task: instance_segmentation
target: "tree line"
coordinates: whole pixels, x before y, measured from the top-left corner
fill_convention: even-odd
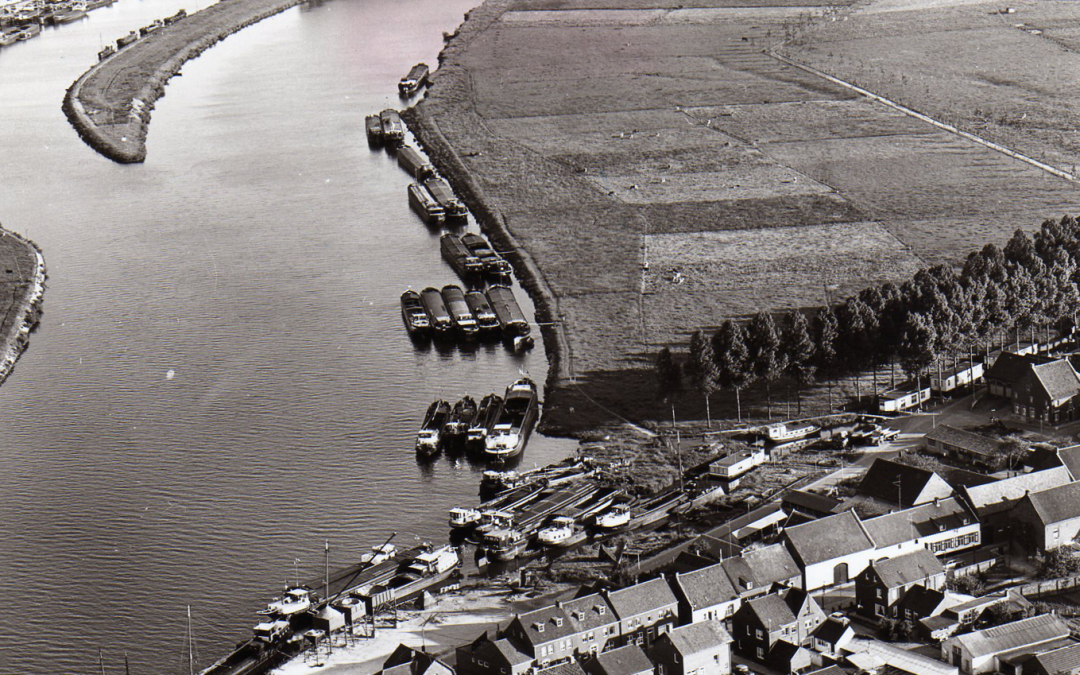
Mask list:
[[[1059,220],[1046,220],[1032,236],[1019,228],[1002,249],[991,243],[967,257],[961,269],[946,264],[923,268],[900,285],[890,282],[861,291],[837,304],[810,311],[796,310],[776,316],[762,311],[748,320],[726,319],[711,336],[698,329],[691,337],[688,356],[681,367],[667,347],[659,353],[656,362],[660,396],[668,400],[683,388],[684,380],[706,399],[707,416],[710,396],[721,389],[735,393],[737,413],[741,420],[741,392],[755,382],[769,389],[776,380],[786,375],[798,385],[797,401],[801,415],[801,388],[820,380],[829,382],[873,368],[875,383],[878,366],[898,364],[910,378],[917,379],[950,361],[954,364],[965,356],[970,362],[978,351],[987,356],[994,345],[1004,344],[1028,331],[1033,342],[1037,331],[1073,325],[1080,298],[1080,220],[1067,215]]]

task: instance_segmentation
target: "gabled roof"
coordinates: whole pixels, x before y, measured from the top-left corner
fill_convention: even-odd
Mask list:
[[[951,492],[951,488],[940,476],[929,470],[877,457],[866,472],[859,486],[859,493],[899,504],[906,507],[926,501],[924,494],[929,487],[933,493],[929,498],[948,496]]]
[[[962,492],[981,517],[1006,510],[1030,492],[1036,492],[1069,483],[1072,479],[1067,468],[1061,466],[1019,475],[983,485],[962,488]]]
[[[846,632],[850,631],[854,632],[850,625],[850,621],[840,619],[835,617],[829,617],[812,631],[811,635],[815,638],[835,645],[843,636]]]
[[[1068,399],[1080,392],[1080,377],[1067,359],[1060,359],[1051,362],[1032,366],[1029,374],[1018,382],[1017,389],[1025,389],[1030,388],[1035,391],[1041,391],[1049,400]]]
[[[531,662],[533,658],[520,651],[507,639],[499,639],[489,644],[505,659],[510,666]]]
[[[496,655],[506,663],[512,666],[530,662],[534,659],[517,649],[508,639],[504,638],[492,641],[486,631],[471,642],[458,648],[457,652],[466,652],[477,655],[484,656],[488,659],[495,659]]]
[[[556,605],[549,605],[517,616],[515,620],[523,626],[526,637],[532,645],[541,644],[568,637],[577,632],[576,628],[562,608]]]
[[[801,572],[790,552],[781,544],[774,544],[765,547],[748,551],[744,551],[738,559],[732,559],[723,562],[730,564],[725,569],[729,574],[738,568],[731,560],[739,560],[749,570],[756,587],[766,586],[800,576]],[[732,583],[737,585],[737,579],[732,579]]]
[[[998,653],[1051,640],[1069,635],[1068,626],[1055,615],[1045,614],[957,636],[950,641],[963,646],[974,658]]]
[[[724,570],[723,563],[718,563],[701,569],[681,574],[675,574],[675,581],[693,610],[714,606],[733,600],[738,597],[738,593]]]
[[[910,553],[885,560],[872,562],[868,572],[876,575],[886,588],[895,588],[907,585],[937,575],[944,574],[944,567],[934,554],[927,549],[919,549]]]
[[[849,511],[793,527],[784,529],[784,534],[795,556],[806,566],[838,558],[855,553],[875,548],[874,544],[864,531],[856,515]]]
[[[902,612],[911,611],[915,616],[924,618],[939,615],[945,606],[945,593],[941,591],[924,587],[920,584],[916,584],[905,593],[898,603]]]
[[[782,504],[789,505],[794,508],[807,511],[814,513],[830,513],[843,502],[842,501],[831,497],[814,493],[798,490],[789,490],[783,495],[781,500]]]
[[[862,521],[862,525],[878,548],[882,548],[945,531],[973,524],[978,520],[957,498],[950,497],[903,510]]]
[[[991,438],[975,433],[947,425],[939,425],[924,437],[929,440],[934,440],[944,444],[958,447],[969,453],[988,458],[992,457],[1000,452],[999,443],[996,439]]]
[[[1027,355],[1020,355],[1010,352],[1001,352],[989,369],[984,373],[984,378],[988,380],[997,380],[1012,386],[1023,377],[1029,373],[1033,364],[1048,361],[1044,358]]]
[[[1080,670],[1080,643],[1037,654],[1034,659],[1043,672],[1049,675],[1071,675]]]
[[[590,670],[603,675],[636,675],[643,672],[652,673],[655,668],[643,650],[637,644],[631,644],[626,646],[604,652],[597,655]]]
[[[571,600],[563,601],[562,606],[564,611],[575,625],[578,631],[584,631],[593,630],[599,627],[617,623],[618,618],[606,599],[597,592],[589,595]]]
[[[672,629],[661,638],[669,640],[677,651],[685,657],[707,651],[714,650],[732,641],[731,637],[719,621],[707,620]]]
[[[769,594],[745,602],[739,612],[749,612],[756,616],[765,629],[770,632],[795,622],[797,618],[788,604],[777,594]]]
[[[677,600],[666,580],[661,577],[616,591],[607,593],[607,598],[620,620],[646,613],[677,604]]]
[[[1057,449],[1056,455],[1062,464],[1069,472],[1074,480],[1080,479],[1080,445]]]
[[[586,675],[581,666],[575,661],[558,664],[547,668],[537,670],[535,675]]]
[[[787,666],[797,658],[808,660],[812,659],[810,652],[805,648],[783,640],[777,640],[771,647],[767,656],[767,660],[773,664]]]
[[[1029,493],[1025,498],[1031,504],[1041,521],[1045,524],[1057,523],[1074,518],[1080,517],[1080,481],[1036,492]]]

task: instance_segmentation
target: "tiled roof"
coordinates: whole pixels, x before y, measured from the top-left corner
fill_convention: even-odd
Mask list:
[[[516,665],[532,661],[532,657],[520,651],[507,639],[500,639],[491,643],[494,648],[503,656],[510,665]]]
[[[1048,524],[1060,522],[1080,516],[1080,481],[1036,492],[1029,493],[1026,498],[1032,505],[1044,524]]]
[[[1026,355],[1020,355],[1009,352],[1002,352],[984,375],[984,379],[1001,381],[1011,386],[1015,384],[1019,379],[1028,374],[1033,363],[1040,362],[1046,360],[1038,357],[1033,358]]]
[[[876,561],[871,564],[871,569],[887,588],[894,588],[922,580],[935,575],[944,574],[944,567],[934,554],[927,549],[920,549],[910,553],[880,561]]]
[[[1019,475],[983,485],[966,487],[962,489],[968,501],[980,516],[984,516],[1006,510],[1027,493],[1039,491],[1069,483],[1072,479],[1066,467],[1055,467],[1053,468]]]
[[[636,675],[643,672],[653,673],[654,667],[642,648],[635,644],[625,646],[596,655],[595,661],[599,671],[607,675]]]
[[[1045,614],[958,636],[952,639],[957,643],[963,645],[973,658],[1002,652],[1055,639],[1069,635],[1069,629],[1063,621],[1054,615]]]
[[[798,620],[791,608],[778,594],[771,594],[755,598],[743,605],[756,615],[765,628],[770,632]]]
[[[899,602],[900,609],[905,612],[909,610],[919,617],[928,617],[938,615],[944,606],[945,594],[941,591],[927,588],[917,583],[907,591]]]
[[[836,644],[850,628],[850,623],[845,620],[841,620],[835,617],[829,617],[810,633],[814,638],[825,641],[831,644]]]
[[[1036,655],[1035,659],[1044,672],[1050,675],[1071,675],[1080,669],[1080,644],[1074,644]]]
[[[666,580],[661,577],[616,591],[608,593],[607,598],[620,620],[646,613],[677,604],[677,600]]]
[[[866,472],[859,486],[860,493],[893,502],[899,497],[901,506],[910,506],[916,503],[929,483],[935,478],[943,483],[945,482],[933,472],[925,469],[880,458],[876,458]],[[946,483],[942,489],[949,491]]]
[[[1032,366],[1032,375],[1035,380],[1032,384],[1038,384],[1051,400],[1066,399],[1076,395],[1080,390],[1080,378],[1067,359],[1060,359],[1048,363]]]
[[[605,598],[597,593],[571,600],[563,601],[562,605],[565,612],[576,626],[579,631],[593,630],[602,626],[618,623],[618,618]]]
[[[882,548],[975,523],[976,519],[957,498],[950,497],[903,510],[861,521],[864,528],[878,548]]]
[[[843,502],[831,497],[814,493],[798,490],[790,490],[784,494],[781,500],[783,504],[789,504],[797,508],[801,508],[815,512],[829,513]]]
[[[560,664],[536,671],[536,675],[586,675],[581,666],[574,660],[569,662]]]
[[[1059,449],[1056,454],[1062,465],[1067,468],[1074,480],[1080,478],[1080,446],[1069,446],[1071,447]]]
[[[785,529],[784,533],[796,555],[805,566],[838,558],[858,552],[873,549],[874,545],[863,530],[855,514],[849,511]]]
[[[524,628],[527,638],[533,645],[550,642],[559,639],[568,637],[576,632],[576,629],[563,609],[555,605],[551,605],[522,614],[517,617]]]
[[[764,586],[800,576],[800,569],[789,551],[781,544],[774,544],[765,547],[744,552],[741,556],[742,560],[748,565],[757,586]]]
[[[940,476],[951,486],[955,489],[967,486],[977,486],[995,482],[997,479],[992,476],[986,474],[953,467],[942,467]]]
[[[999,453],[999,442],[995,439],[947,425],[940,425],[925,435],[925,439],[934,440],[949,445],[961,448],[967,452],[985,457],[991,457]]]
[[[673,629],[664,635],[684,657],[719,647],[732,641],[731,637],[720,622],[710,620],[690,624]]]
[[[696,610],[717,605],[732,600],[738,596],[737,592],[724,569],[722,562],[701,569],[681,574],[675,574],[676,582],[687,599],[692,609]]]

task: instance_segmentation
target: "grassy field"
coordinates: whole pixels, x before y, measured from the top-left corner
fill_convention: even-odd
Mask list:
[[[827,285],[835,299],[887,280],[902,280],[926,263],[955,262],[990,241],[1002,244],[1012,230],[1075,210],[1077,186],[858,95],[766,54],[764,48],[794,34],[811,16],[833,11],[823,3],[780,0],[488,0],[448,45],[432,86],[416,113],[441,132],[435,154],[453,148],[490,228],[502,224],[532,256],[538,288],[546,288],[554,324],[565,338],[557,372],[549,383],[544,425],[570,432],[622,417],[641,420],[657,414],[650,361],[662,345],[684,346],[689,332],[756,311],[821,305]],[[916,78],[943,80],[929,90],[945,96],[953,60],[976,60],[980,42],[1014,52],[1039,43],[1009,66],[1010,95],[1040,96],[1046,87],[1070,88],[1080,69],[1066,72],[1072,55],[1061,44],[1006,25],[985,6],[923,1],[926,17],[911,11],[917,0],[878,0],[861,4],[849,21],[821,21],[793,51],[826,64],[855,62],[856,48],[869,74],[906,70],[902,83],[917,91]],[[1057,11],[1045,32],[1076,40],[1067,12]],[[1023,61],[1034,63],[1056,51],[1047,75],[1025,80]],[[940,70],[926,54],[943,56]],[[983,82],[988,91],[1004,85]]]

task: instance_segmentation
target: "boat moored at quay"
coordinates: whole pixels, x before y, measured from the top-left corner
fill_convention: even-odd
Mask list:
[[[522,378],[509,386],[505,392],[499,416],[485,440],[485,455],[491,459],[504,460],[520,455],[523,451],[538,417],[539,402],[535,383],[527,378]]]
[[[480,260],[485,274],[497,279],[508,278],[512,273],[511,265],[491,247],[488,241],[480,235],[473,233],[467,233],[461,236],[461,241],[468,250]]]
[[[415,447],[417,452],[422,455],[431,456],[438,452],[441,447],[442,441],[441,435],[443,426],[450,417],[451,409],[448,403],[438,399],[429,406],[420,429],[417,435]]]
[[[407,187],[410,205],[426,224],[433,225],[438,225],[445,221],[445,211],[424,185],[413,183]]]
[[[410,335],[419,336],[424,336],[430,333],[432,327],[430,318],[425,309],[420,294],[411,290],[407,290],[401,296],[400,301],[403,320]]]
[[[379,115],[367,115],[365,118],[365,131],[368,142],[372,145],[379,145],[382,141],[382,124]]]
[[[531,328],[512,291],[508,286],[500,285],[490,286],[486,293],[493,310],[498,318],[503,336],[509,338],[529,335]]]
[[[429,74],[429,67],[424,63],[418,63],[411,68],[407,75],[400,80],[398,84],[399,95],[402,97],[409,97],[416,93],[420,88],[426,84]]]
[[[461,278],[466,280],[479,278],[483,274],[484,266],[480,259],[471,252],[463,243],[460,237],[451,233],[445,233],[440,238],[440,248],[443,258],[455,271]]]
[[[404,145],[397,150],[397,159],[398,165],[411,175],[415,180],[422,181],[434,175],[435,171],[434,167],[417,149],[406,145]]]
[[[442,178],[434,177],[424,181],[424,186],[444,210],[446,219],[462,219],[468,216],[468,212],[466,206],[453,192],[449,185]]]
[[[478,408],[475,400],[470,395],[466,395],[454,405],[450,415],[443,427],[442,432],[444,445],[458,445],[464,441],[466,433],[477,413]]]
[[[442,287],[442,296],[450,315],[453,324],[460,336],[466,339],[476,339],[478,332],[478,325],[466,301],[464,293],[460,287],[452,284]]]
[[[479,330],[484,333],[494,333],[498,331],[500,327],[498,318],[485,295],[479,291],[474,290],[465,292],[465,298],[469,308],[476,319]]]
[[[395,145],[404,141],[404,124],[401,119],[399,112],[392,109],[387,109],[380,112],[379,116],[382,129],[381,137],[383,142],[388,144]]]
[[[446,337],[452,334],[454,326],[450,313],[439,290],[429,286],[420,293],[422,304],[428,316],[431,327],[437,337]]]
[[[490,429],[497,418],[502,404],[502,397],[492,393],[485,396],[481,401],[472,423],[467,431],[466,440],[466,450],[479,451],[483,449],[485,440]],[[483,490],[483,481],[480,488]]]

